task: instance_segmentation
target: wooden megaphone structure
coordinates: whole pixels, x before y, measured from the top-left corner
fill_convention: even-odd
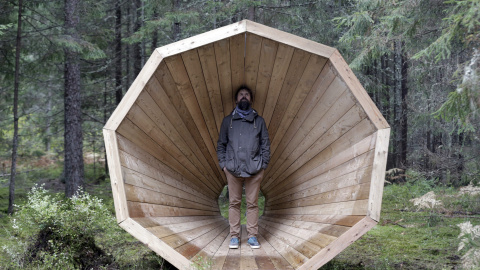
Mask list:
[[[366,92],[336,49],[249,21],[245,20],[156,49],[105,126],[104,133],[117,219],[120,226],[179,269],[193,269],[195,265],[208,264],[213,269],[318,269],[374,226],[379,221],[390,128]],[[234,107],[233,92],[243,84],[253,89],[255,98],[253,106],[266,121],[271,141],[271,160],[260,189],[266,198],[264,212],[259,222],[261,249],[251,250],[246,244],[235,250],[228,249],[229,235],[228,221],[221,216],[217,200],[226,183],[226,179],[217,162],[216,147],[221,121]]]

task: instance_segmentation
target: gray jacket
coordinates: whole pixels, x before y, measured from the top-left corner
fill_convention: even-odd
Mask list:
[[[234,111],[223,119],[217,144],[217,155],[221,169],[225,167],[229,172],[238,177],[249,177],[255,175],[262,169],[266,169],[270,159],[270,143],[268,133],[264,119],[254,110],[243,119]]]

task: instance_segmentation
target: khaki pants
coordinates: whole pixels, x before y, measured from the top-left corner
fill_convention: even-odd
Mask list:
[[[240,238],[240,226],[241,214],[240,210],[242,198],[243,183],[245,182],[245,188],[247,207],[247,226],[248,237],[256,237],[258,233],[258,216],[259,212],[258,203],[258,196],[260,188],[260,184],[263,178],[264,170],[262,170],[254,176],[246,178],[240,178],[236,177],[226,170],[225,171],[228,183],[229,197],[229,220],[231,237],[235,237]]]

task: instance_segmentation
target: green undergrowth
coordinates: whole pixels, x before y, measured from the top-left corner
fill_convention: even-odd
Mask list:
[[[0,269],[176,269],[117,225],[115,217],[110,181],[105,176],[104,166],[99,163],[95,164],[85,164],[85,192],[75,202],[64,197],[64,184],[62,180],[63,162],[55,161],[43,166],[32,167],[20,166],[19,173],[16,178],[15,203],[15,214],[11,216],[7,215],[8,201],[8,179],[0,177]],[[32,200],[32,189],[37,183],[36,200]],[[39,201],[45,202],[40,205]]]
[[[400,184],[389,185],[384,188],[381,217],[379,224],[343,251],[321,269],[480,269],[480,264],[469,265],[464,263],[472,258],[464,255],[468,252],[466,248],[459,250],[461,232],[459,224],[470,222],[474,226],[478,226],[480,222],[480,195],[462,194],[458,189],[447,187],[434,187],[432,181],[422,179]],[[431,208],[423,208],[414,205],[412,199],[420,198],[433,190],[435,206]],[[480,247],[480,242],[478,238],[470,239],[470,248]],[[426,205],[431,204],[433,200],[427,201]]]

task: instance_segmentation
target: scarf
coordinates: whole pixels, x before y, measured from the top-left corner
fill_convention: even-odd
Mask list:
[[[244,118],[248,116],[253,110],[253,108],[251,107],[247,110],[241,110],[238,106],[237,104],[237,108],[236,106],[235,110],[239,115],[242,118]]]

